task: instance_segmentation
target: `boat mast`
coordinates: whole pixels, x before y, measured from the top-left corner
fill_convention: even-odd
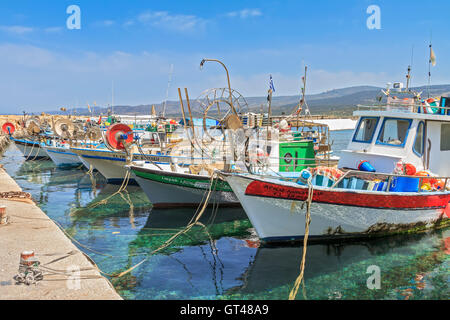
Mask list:
[[[169,77],[167,89],[166,94],[166,98],[164,102],[163,111],[162,117],[165,118],[167,102],[169,93],[169,91],[172,80],[173,73],[174,69],[174,65],[172,63],[171,66]]]
[[[431,74],[431,65],[435,66],[435,60],[434,53],[432,49],[432,35],[430,31],[430,42],[429,46],[430,52],[429,62],[428,69],[428,78],[427,93],[429,99],[430,97],[430,92]]]
[[[111,112],[114,116],[114,80],[112,80],[112,98],[111,102],[112,100],[111,105]]]

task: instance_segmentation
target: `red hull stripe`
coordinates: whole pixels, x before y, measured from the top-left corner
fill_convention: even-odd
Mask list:
[[[315,189],[313,195],[313,201],[315,202],[351,206],[355,206],[373,208],[412,209],[421,209],[444,208],[450,203],[450,194],[435,195],[397,195],[393,193],[389,194],[364,194],[348,191],[349,192],[326,191]],[[257,181],[252,181],[247,188],[245,194],[249,196],[256,196],[292,200],[298,200],[302,201],[306,200],[308,192],[308,188],[298,188]]]

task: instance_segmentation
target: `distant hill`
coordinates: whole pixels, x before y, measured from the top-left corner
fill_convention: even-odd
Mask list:
[[[316,114],[351,115],[358,104],[367,104],[374,103],[382,88],[373,86],[356,86],[331,90],[317,94],[307,95],[306,99],[309,107],[312,114]],[[288,114],[294,110],[301,98],[298,94],[293,96],[274,96],[272,100],[272,111],[274,115],[279,115],[283,113]],[[152,105],[140,105],[138,106],[114,106],[114,113],[126,115],[146,115],[150,114]],[[245,97],[250,111],[258,112],[262,110],[267,111],[267,97]],[[168,101],[166,105],[166,116],[181,116],[180,105],[179,101]],[[445,95],[450,95],[450,84],[444,85],[436,85],[430,86],[430,95],[434,96]],[[86,107],[68,110],[71,114],[84,115],[91,115]],[[107,107],[94,107],[93,114],[97,116],[101,114],[105,115],[109,112]],[[191,107],[195,116],[199,115],[200,105],[197,100],[191,100]],[[154,103],[157,112],[162,113],[163,107],[163,103]],[[427,90],[426,86],[412,88],[416,91],[422,91],[424,97]],[[46,112],[52,114],[62,114],[62,111]],[[188,106],[185,102],[185,110]]]

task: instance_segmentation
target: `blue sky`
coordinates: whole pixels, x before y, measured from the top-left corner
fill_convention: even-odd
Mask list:
[[[112,81],[115,88],[115,104],[137,105],[160,102],[165,99],[170,66],[175,65],[169,99],[177,100],[177,87],[187,87],[192,98],[209,88],[226,86],[226,79],[220,65],[208,63],[201,72],[198,65],[203,57],[221,59],[230,69],[232,87],[246,96],[264,96],[267,91],[269,74],[273,75],[277,95],[298,95],[304,63],[309,65],[308,92],[313,93],[355,85],[373,85],[384,86],[386,82],[402,81],[413,52],[413,86],[426,84],[427,78],[430,32],[438,63],[432,70],[432,84],[450,83],[450,66],[446,58],[450,45],[448,41],[450,3],[446,1],[367,1],[363,0],[329,1],[273,1],[201,1],[43,0],[2,0],[0,6],[0,113],[28,111],[32,112],[97,103],[103,105],[110,103]],[[66,8],[71,5],[78,5],[81,10],[81,30],[68,30]],[[366,12],[368,5],[379,5],[381,13],[381,29],[369,30],[365,23],[370,15]]]

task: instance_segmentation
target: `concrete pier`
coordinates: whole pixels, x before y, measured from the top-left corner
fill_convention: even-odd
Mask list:
[[[9,217],[9,223],[5,225],[0,225],[0,300],[120,300],[121,298],[106,278],[102,277],[90,261],[65,235],[52,220],[48,218],[46,214],[31,201],[13,201],[0,198],[0,206],[6,206],[6,212]],[[24,284],[18,285],[13,278],[18,272],[21,252],[34,250],[37,260],[48,269],[40,268],[44,273],[43,280],[29,286]],[[17,184],[4,170],[0,167],[0,193],[7,192],[22,192],[21,188]]]

